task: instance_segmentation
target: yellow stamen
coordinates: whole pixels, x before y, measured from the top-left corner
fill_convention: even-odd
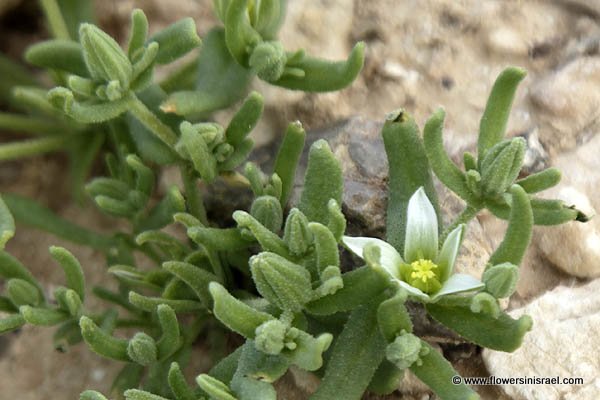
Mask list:
[[[433,279],[438,278],[433,270],[438,268],[438,266],[430,260],[424,259],[420,259],[411,263],[412,271],[410,277],[413,279],[420,279],[425,284],[429,279]]]

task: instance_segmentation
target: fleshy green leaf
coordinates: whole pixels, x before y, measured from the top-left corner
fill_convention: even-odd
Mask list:
[[[38,326],[51,326],[56,325],[68,319],[69,315],[65,312],[55,309],[36,307],[25,306],[20,306],[19,310],[21,314],[27,323]]]
[[[217,228],[192,227],[187,230],[188,236],[195,242],[216,251],[231,251],[245,249],[252,245],[253,242],[245,239],[241,234],[239,228],[227,228],[223,229]]]
[[[64,271],[67,281],[67,286],[75,291],[83,302],[85,298],[85,281],[83,271],[81,265],[75,256],[67,250],[61,247],[51,246],[50,249],[50,253],[55,260],[60,264]]]
[[[472,195],[466,183],[465,176],[463,172],[459,169],[449,157],[444,148],[442,135],[445,112],[441,107],[427,121],[424,128],[424,148],[428,159],[432,169],[441,182],[451,190],[464,199],[473,202]]]
[[[480,166],[488,150],[497,143],[501,141],[504,135],[508,119],[514,96],[519,82],[525,77],[526,73],[522,68],[514,67],[508,67],[498,77],[495,82],[487,102],[485,110],[480,122],[478,145],[478,161]]]
[[[26,322],[22,315],[18,314],[12,314],[7,317],[0,318],[0,334],[3,334],[19,328],[25,324]]]
[[[235,147],[240,145],[247,136],[254,128],[258,122],[262,114],[264,106],[264,101],[262,96],[257,92],[252,92],[246,99],[241,107],[232,118],[226,130],[226,141]]]
[[[553,187],[559,183],[561,178],[561,173],[557,168],[552,167],[539,172],[535,173],[517,181],[516,183],[522,187],[526,192],[530,194],[539,192]]]
[[[233,394],[233,393],[226,384],[215,378],[209,375],[205,374],[200,374],[196,379],[198,386],[204,391],[210,395],[211,399],[222,400],[238,400]]]
[[[403,331],[408,332],[412,332],[413,326],[410,316],[405,306],[405,304],[407,297],[403,292],[398,292],[395,296],[382,302],[378,307],[377,312],[377,319],[379,327],[381,333],[388,342],[392,342]]]
[[[359,400],[362,396],[384,356],[384,351],[386,343],[379,331],[376,318],[376,306],[361,306],[352,312],[342,332],[338,337],[332,351],[331,357],[328,362],[325,374],[318,389],[309,399],[314,400],[328,400],[337,398],[348,400]]]
[[[428,312],[433,318],[447,327],[453,330],[466,339],[483,347],[506,352],[511,352],[517,349],[521,345],[524,335],[532,328],[532,319],[528,316],[523,316],[515,320],[505,313],[501,313],[497,318],[484,313],[474,313],[469,306],[459,305],[429,304],[425,306]]]
[[[162,336],[157,342],[157,356],[160,361],[163,361],[175,353],[182,346],[182,339],[180,333],[179,324],[174,310],[166,304],[162,304],[157,307],[158,320],[162,330]]]
[[[44,292],[37,280],[33,276],[27,268],[18,260],[3,250],[0,250],[0,276],[8,280],[13,278],[17,278],[25,281],[31,284],[37,288],[41,297],[43,298],[43,294]]]
[[[343,287],[332,295],[323,297],[307,304],[306,308],[309,313],[317,315],[329,315],[337,313],[350,311],[363,304],[382,292],[390,283],[390,277],[385,272],[380,273],[369,267],[362,267],[342,275],[343,283]]]
[[[252,27],[248,13],[248,0],[230,0],[225,17],[225,40],[230,53],[239,64],[245,67],[249,67],[249,54],[248,50],[253,48],[262,41],[260,34]]]
[[[129,362],[130,358],[127,354],[128,341],[124,339],[119,339],[112,336],[98,327],[90,318],[83,316],[80,320],[81,333],[84,339],[93,351],[102,356],[105,357],[116,360]]]
[[[171,307],[175,312],[186,313],[196,312],[203,309],[202,303],[196,301],[188,300],[167,299],[167,298],[154,297],[144,296],[132,291],[129,294],[129,301],[139,309],[150,312],[155,311],[160,304],[165,304]]]
[[[174,395],[177,400],[197,400],[197,397],[192,389],[188,385],[179,365],[177,362],[173,362],[170,367],[168,375],[168,380],[169,386]]]
[[[490,258],[489,262],[493,265],[509,262],[515,265],[519,265],[529,245],[531,239],[534,220],[533,219],[532,207],[528,196],[524,189],[517,185],[513,185],[510,191],[512,196],[512,203],[508,227],[502,242]]]
[[[250,265],[253,279],[259,293],[271,303],[281,309],[296,312],[300,312],[305,304],[310,300],[312,296],[311,277],[309,272],[301,266],[289,261],[285,258],[273,253],[263,252],[258,255],[254,256],[250,259]]]
[[[136,54],[138,50],[142,49],[146,40],[148,32],[148,21],[146,16],[141,9],[133,9],[131,16],[130,33],[128,43],[128,55],[130,59],[133,59]]]
[[[268,314],[256,310],[230,295],[225,288],[216,282],[213,282],[208,286],[214,301],[214,306],[213,310],[215,317],[232,330],[250,339],[254,338],[256,328],[265,322],[275,318]]]
[[[147,392],[142,390],[134,389],[129,389],[124,392],[125,399],[128,400],[169,400],[165,398],[164,397]]]
[[[325,225],[328,223],[328,211],[327,206],[330,199],[334,199],[338,204],[342,204],[343,179],[341,167],[339,162],[333,154],[329,146],[325,140],[317,140],[311,147],[309,153],[308,164],[304,180],[304,186],[298,207],[306,216],[310,221],[319,222]]]
[[[322,92],[333,91],[342,89],[352,83],[356,78],[362,69],[364,61],[364,56],[365,46],[364,42],[358,42],[354,47],[346,60],[335,62],[311,57],[303,54],[303,52],[295,57],[290,57],[287,64],[282,77],[272,84],[294,90],[302,90],[308,92]]]
[[[198,68],[196,72],[197,79],[194,91],[181,91],[172,93],[161,105],[161,109],[167,113],[175,113],[179,115],[201,115],[230,106],[243,97],[246,92],[252,73],[237,63],[232,57],[225,44],[225,35],[222,28],[215,28],[209,32],[204,39],[202,49],[200,53]]]
[[[208,290],[208,286],[210,282],[217,281],[219,280],[217,276],[203,269],[191,264],[183,262],[171,261],[163,264],[162,267],[176,276],[190,286],[204,306],[208,308],[212,303],[210,294]]]
[[[148,40],[151,42],[157,42],[159,45],[159,51],[155,61],[160,64],[164,64],[169,63],[181,57],[190,51],[200,46],[201,40],[197,33],[195,23],[192,18],[184,18],[162,30],[154,35]]]
[[[287,202],[293,188],[297,166],[304,147],[306,133],[300,122],[289,123],[282,142],[279,148],[274,166],[274,172],[281,178],[282,184],[282,193],[280,201],[283,207]]]
[[[441,400],[476,400],[480,397],[470,387],[463,383],[455,384],[452,378],[459,375],[449,362],[437,351],[427,343],[421,340],[422,347],[428,349],[427,354],[420,356],[421,364],[415,363],[409,368],[413,373],[439,396]]]
[[[42,300],[42,298],[37,287],[24,280],[16,278],[12,278],[7,281],[5,286],[6,294],[15,307],[19,307],[23,305],[38,306]]]
[[[386,220],[387,234],[387,241],[403,255],[404,251],[407,221],[407,210],[410,198],[420,187],[424,188],[426,194],[434,209],[438,211],[437,200],[437,195],[434,189],[427,159],[417,125],[409,114],[400,109],[388,115],[382,131],[383,138],[389,166],[389,175],[388,188],[389,196]]]
[[[289,258],[289,252],[285,243],[279,236],[272,232],[261,224],[254,218],[246,212],[238,210],[233,213],[233,218],[237,223],[239,228],[246,228],[250,230],[261,246],[263,250],[272,252],[287,258]]]
[[[54,39],[36,43],[28,48],[24,56],[26,61],[33,65],[40,67],[67,72],[83,77],[88,77],[89,73],[86,64],[84,60],[82,48],[80,44],[70,40]]]

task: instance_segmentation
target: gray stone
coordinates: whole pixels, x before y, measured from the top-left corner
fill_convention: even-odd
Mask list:
[[[522,346],[513,353],[507,353],[484,349],[483,358],[490,374],[499,377],[538,377],[583,378],[583,385],[502,385],[505,392],[514,400],[557,400],[596,399],[600,398],[600,341],[596,333],[600,330],[600,280],[595,280],[578,287],[559,287],[543,295],[525,307],[513,310],[510,314],[515,318],[525,314],[531,315],[534,322],[533,329],[526,335]]]

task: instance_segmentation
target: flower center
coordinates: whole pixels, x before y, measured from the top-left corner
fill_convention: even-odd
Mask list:
[[[420,259],[411,263],[410,267],[408,283],[426,293],[433,293],[440,289],[441,285],[438,277],[436,273],[438,267],[435,263],[428,259]]]
[[[437,277],[433,269],[437,269],[439,267],[430,260],[420,259],[421,260],[414,261],[411,265],[412,271],[410,275],[412,279],[418,279],[425,283],[430,279]]]

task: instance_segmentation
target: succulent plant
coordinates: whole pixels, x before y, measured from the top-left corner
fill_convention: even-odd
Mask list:
[[[533,324],[527,315],[515,320],[501,310],[497,299],[511,296],[517,282],[518,267],[529,244],[533,224],[549,225],[587,219],[581,212],[556,200],[540,200],[532,194],[557,184],[561,174],[552,168],[519,180],[525,145],[520,138],[504,139],[505,126],[515,90],[525,71],[508,67],[496,81],[481,122],[477,158],[465,153],[465,171],[454,164],[444,150],[442,136],[444,110],[437,110],[425,125],[423,137],[411,116],[402,109],[389,114],[381,131],[389,166],[386,240],[345,236],[346,220],[342,211],[343,169],[325,140],[311,144],[301,193],[296,204],[289,204],[306,135],[300,122],[289,123],[269,173],[247,160],[254,143],[248,136],[264,110],[261,94],[246,91],[252,75],[284,88],[314,92],[337,90],[349,85],[362,69],[364,44],[357,44],[346,61],[330,62],[307,56],[302,50],[288,53],[276,38],[286,7],[282,0],[216,0],[214,9],[224,26],[215,28],[201,41],[192,19],[184,19],[148,38],[148,22],[142,10],[133,11],[127,50],[91,22],[90,1],[72,2],[82,20],[65,19],[63,2],[42,1],[54,39],[33,45],[25,55],[30,63],[51,70],[57,88],[14,87],[15,100],[27,113],[41,112],[45,117],[0,114],[0,128],[22,127],[41,136],[18,144],[0,145],[0,160],[62,149],[70,151],[74,181],[102,212],[123,221],[107,234],[99,233],[65,220],[33,200],[6,193],[0,199],[0,247],[15,234],[15,220],[101,252],[118,288],[94,287],[92,292],[111,307],[91,310],[82,265],[68,249],[52,246],[49,253],[65,273],[65,283],[50,295],[21,262],[0,249],[0,276],[7,281],[0,299],[0,334],[26,325],[55,326],[54,344],[61,352],[82,341],[99,356],[123,363],[111,395],[131,400],[266,400],[278,397],[273,384],[293,366],[322,378],[311,400],[360,399],[367,390],[384,395],[395,390],[407,368],[443,399],[473,399],[479,396],[468,385],[451,383],[456,370],[432,345],[415,334],[406,302],[419,301],[430,316],[474,344],[502,351],[514,351]],[[484,208],[509,222],[504,240],[491,256],[480,280],[452,272],[467,222]],[[229,181],[241,182],[252,194],[251,204],[222,221],[208,213],[200,186]],[[219,361],[189,385],[182,371],[194,354],[191,347],[208,333],[237,336],[242,344],[231,352],[221,349]],[[465,209],[451,224],[443,226],[431,173],[466,202]],[[177,165],[183,182],[158,195],[155,180],[163,165]],[[153,69],[196,51],[193,61],[157,84]],[[246,97],[226,127],[210,121],[211,112],[230,107]],[[101,151],[106,159],[106,173],[83,185],[92,162]],[[12,71],[16,85],[32,84],[16,66],[0,58],[0,71]],[[343,245],[357,255],[358,265],[342,265]],[[89,389],[80,395],[83,400],[106,400],[105,395]],[[115,333],[123,328],[134,328],[134,334]]]

